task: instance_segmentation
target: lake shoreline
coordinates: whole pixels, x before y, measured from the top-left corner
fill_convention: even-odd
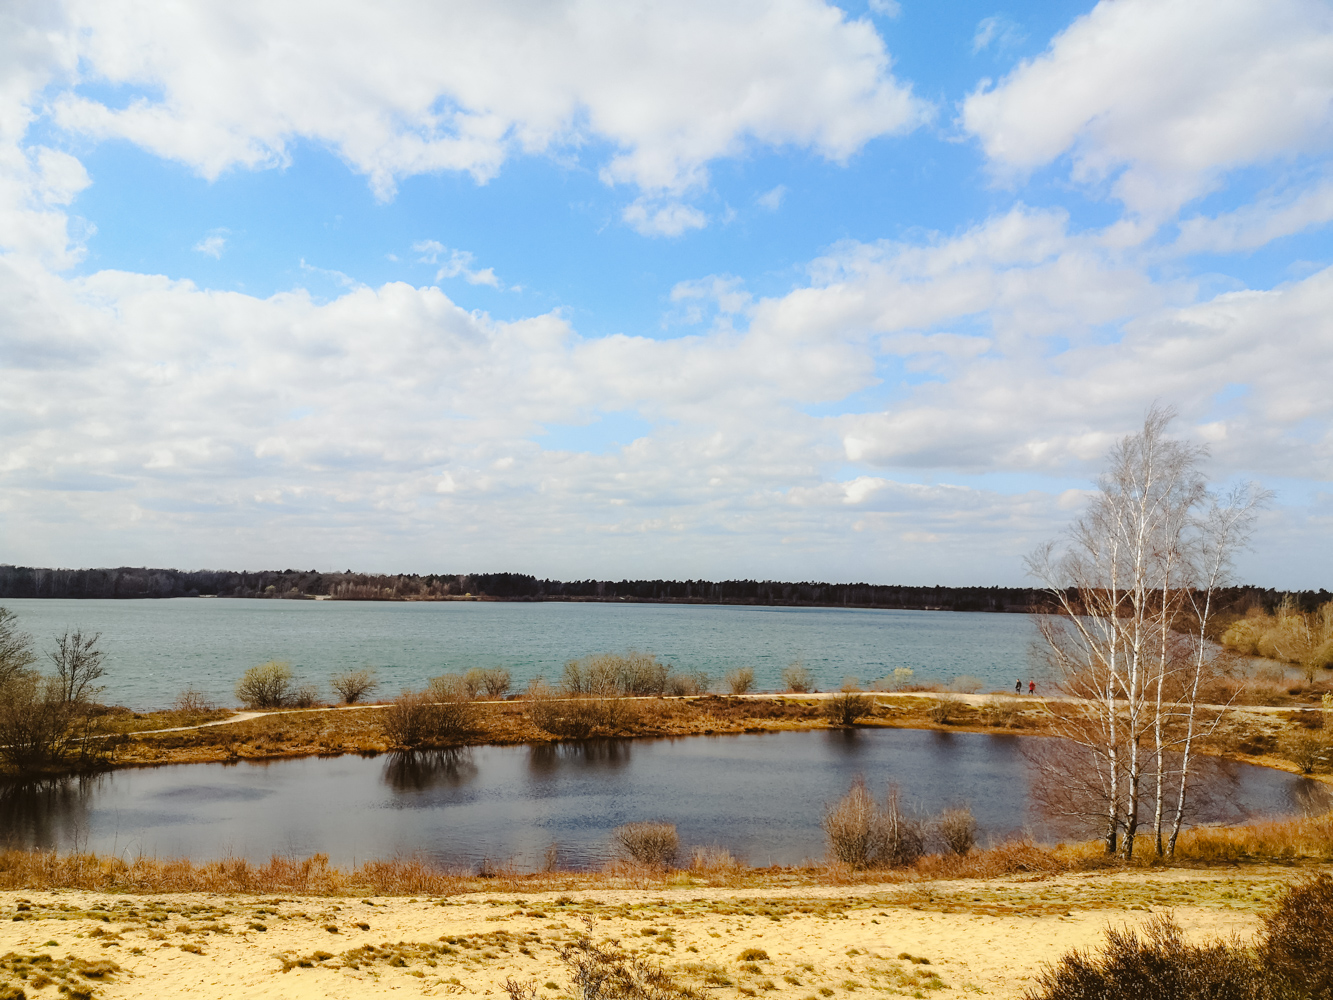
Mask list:
[[[638,723],[622,731],[597,734],[596,740],[635,740],[803,731],[902,729],[1001,736],[1058,736],[1059,715],[1071,709],[1061,700],[997,694],[977,695],[930,692],[871,692],[876,710],[849,727],[830,723],[821,706],[830,694],[780,694],[627,698],[643,708]],[[181,764],[256,762],[350,755],[372,757],[395,752],[381,730],[379,716],[390,704],[384,703],[274,710],[267,713],[220,710],[196,717],[177,712],[127,713],[109,718],[110,737],[117,745],[102,771]],[[1304,708],[1237,706],[1230,709],[1227,724],[1197,746],[1201,754],[1305,776],[1332,785],[1333,773],[1306,772],[1283,752],[1302,737]],[[525,714],[525,700],[478,701],[479,723],[466,739],[420,747],[424,751],[468,747],[542,746],[586,742],[555,737],[538,729]],[[74,772],[55,770],[38,774],[0,774],[7,783],[64,776]]]

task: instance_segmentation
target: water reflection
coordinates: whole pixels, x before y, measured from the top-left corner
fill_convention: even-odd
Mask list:
[[[457,788],[474,780],[478,773],[470,748],[450,748],[444,750],[392,753],[384,764],[383,781],[397,792],[419,792],[437,788]]]
[[[567,743],[534,745],[528,748],[528,767],[533,776],[541,778],[552,778],[562,769],[571,767],[591,771],[616,771],[626,767],[631,763],[633,740],[604,739],[580,741]]]
[[[826,741],[830,750],[850,757],[859,755],[865,748],[865,741],[862,736],[863,730],[852,728],[832,729],[826,731]]]
[[[1023,830],[1042,840],[1064,835],[1044,824],[1028,789],[1042,782],[1022,748],[1054,741],[1030,737],[881,729],[819,733],[791,732],[634,741],[606,740],[543,746],[480,747],[369,759],[350,755],[223,767],[207,764],[116,771],[96,778],[0,786],[0,841],[27,847],[146,853],[165,858],[238,856],[261,862],[275,852],[306,855],[320,850],[342,865],[372,857],[421,855],[442,864],[474,866],[484,859],[521,859],[520,864],[540,867],[546,846],[557,841],[561,863],[595,867],[612,856],[611,832],[622,823],[665,817],[678,824],[682,844],[716,844],[757,864],[789,864],[824,854],[823,807],[837,800],[859,774],[879,798],[897,784],[908,807],[927,817],[956,802],[968,801],[987,839]],[[1322,809],[1328,793],[1306,779],[1245,764],[1209,760],[1200,764],[1196,823]]]
[[[1330,807],[1330,792],[1317,782],[1292,776],[1280,778],[1274,772],[1226,759],[1197,754],[1191,758],[1185,783],[1186,795],[1182,816],[1186,826],[1242,823],[1275,813],[1324,812]],[[1100,836],[1106,822],[1104,801],[1103,772],[1090,749],[1060,738],[1025,742],[1021,752],[1030,765],[1030,798],[1046,825],[1045,835],[1062,838]],[[1143,756],[1138,810],[1140,831],[1153,821],[1158,795],[1157,756],[1148,750]],[[1182,756],[1177,753],[1163,754],[1162,814],[1167,825],[1173,822],[1179,799]]]
[[[10,847],[46,847],[60,840],[67,842],[89,828],[91,802],[104,778],[99,776],[67,777],[38,782],[10,783],[0,785],[0,842]]]

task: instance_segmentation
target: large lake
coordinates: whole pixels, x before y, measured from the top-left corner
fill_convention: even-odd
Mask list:
[[[837,688],[849,675],[868,683],[903,667],[913,669],[917,680],[947,682],[960,675],[976,676],[989,689],[1012,689],[1015,679],[1033,676],[1029,649],[1037,633],[1026,615],[855,609],[577,603],[506,603],[490,602],[378,603],[225,599],[126,600],[4,600],[44,651],[66,627],[101,632],[107,653],[104,701],[140,709],[168,706],[182,688],[194,686],[222,704],[234,704],[234,683],[247,668],[270,659],[288,660],[301,679],[318,684],[328,698],[327,677],[347,668],[374,667],[388,696],[440,674],[481,666],[507,666],[518,690],[539,674],[555,680],[567,660],[601,652],[647,651],[682,669],[703,670],[717,677],[736,667],[753,666],[759,689],[779,689],[781,670],[795,660],[809,668],[821,689]]]
[[[442,864],[475,867],[482,860],[538,868],[549,845],[557,843],[561,866],[585,867],[609,858],[611,829],[626,822],[664,818],[677,823],[683,844],[723,845],[752,864],[795,863],[824,855],[820,823],[825,805],[838,799],[860,774],[879,797],[895,782],[908,806],[926,815],[966,800],[989,838],[1024,830],[1046,840],[1060,834],[1031,805],[1032,770],[1022,752],[1024,743],[1042,738],[909,730],[865,729],[473,749],[451,754],[284,760],[262,763],[180,765],[128,770],[34,787],[0,787],[0,842],[20,846],[201,859],[232,855],[262,861],[275,853],[297,857],[326,851],[337,864],[395,856],[420,856]],[[1294,812],[1322,787],[1308,779],[1251,765],[1219,760],[1206,767],[1208,794],[1200,794],[1201,819],[1223,821]]]

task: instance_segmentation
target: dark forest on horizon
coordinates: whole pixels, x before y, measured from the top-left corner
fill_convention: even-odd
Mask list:
[[[139,568],[54,569],[0,565],[0,600],[15,598],[113,599],[151,599],[193,597],[356,600],[365,601],[428,601],[470,599],[505,601],[571,601],[875,608],[1025,613],[1045,604],[1045,595],[1038,588],[919,586],[741,580],[712,581],[690,580],[559,581],[512,573],[476,574],[372,574],[289,570],[257,572]],[[1222,603],[1236,613],[1255,608],[1271,611],[1288,592],[1242,585],[1225,591]],[[1310,610],[1333,597],[1323,590],[1290,592],[1300,608]]]

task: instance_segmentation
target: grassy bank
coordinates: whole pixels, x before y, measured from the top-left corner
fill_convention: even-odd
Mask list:
[[[448,896],[480,892],[546,892],[622,888],[688,889],[692,888],[771,889],[920,883],[1010,877],[1037,881],[1074,873],[1168,873],[1271,866],[1318,867],[1333,863],[1333,813],[1315,817],[1260,822],[1238,826],[1196,828],[1183,832],[1174,859],[1155,858],[1145,836],[1131,861],[1105,855],[1101,841],[1043,846],[1027,840],[1012,840],[963,855],[930,854],[904,867],[857,870],[836,863],[754,868],[737,862],[724,850],[699,850],[684,867],[651,867],[620,860],[596,871],[521,872],[501,865],[482,872],[445,868],[417,859],[394,859],[364,862],[348,869],[330,865],[325,854],[297,860],[275,856],[261,865],[237,858],[208,861],[16,850],[0,851],[0,890],[81,890],[145,894],[158,893],[292,894],[322,896]],[[931,897],[936,906],[945,905],[948,896]]]

